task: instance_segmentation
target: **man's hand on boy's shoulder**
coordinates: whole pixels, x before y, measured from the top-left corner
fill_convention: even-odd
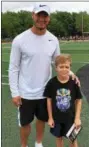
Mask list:
[[[74,79],[76,83],[80,88],[81,84],[80,86],[80,81],[78,77],[71,71],[70,70],[70,75],[72,78],[73,81]]]

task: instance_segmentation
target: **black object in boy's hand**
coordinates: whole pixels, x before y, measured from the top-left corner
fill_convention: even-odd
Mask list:
[[[80,132],[82,128],[82,126],[81,126],[77,129],[76,130],[75,124],[73,124],[67,133],[66,136],[69,140],[73,143],[75,139],[76,139]]]

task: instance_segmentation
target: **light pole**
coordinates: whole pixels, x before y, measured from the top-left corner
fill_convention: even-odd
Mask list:
[[[82,13],[82,40],[83,38],[83,11]]]

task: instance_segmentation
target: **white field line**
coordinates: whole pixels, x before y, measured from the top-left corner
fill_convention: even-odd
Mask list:
[[[10,84],[8,83],[0,83],[4,86],[8,86]],[[8,75],[2,75],[3,79],[4,77],[8,78]]]
[[[80,62],[76,61],[71,63],[78,63],[83,64],[81,63],[88,64],[89,64],[89,62]],[[8,77],[8,75],[2,75],[2,77]],[[8,72],[10,70],[5,70]]]
[[[12,47],[2,47],[2,49],[10,49]]]
[[[68,42],[63,42],[65,43],[60,43],[60,46],[62,46],[66,44],[71,44]],[[61,49],[64,50],[74,50],[72,49]],[[87,50],[86,48],[85,52]],[[81,50],[80,48],[79,50]]]
[[[83,55],[88,55],[89,53],[83,53],[85,54],[78,53],[80,54],[76,53],[70,53],[72,54]],[[4,54],[9,54],[9,52],[7,53],[1,53]],[[66,49],[62,49],[61,51],[64,50]],[[66,51],[67,51],[68,50],[66,50]]]
[[[72,62],[72,63],[79,63],[82,64],[82,63],[87,64],[89,63],[89,61],[86,62],[78,62],[78,61]],[[2,77],[6,76],[6,75],[3,75]],[[8,72],[9,70],[6,70]],[[8,77],[8,76],[7,77]]]
[[[11,40],[10,42],[6,41],[8,42],[2,42],[2,44],[11,44]]]
[[[88,64],[89,62],[72,62],[74,63],[78,63],[83,64],[81,63]],[[6,77],[8,78],[8,75],[2,75],[3,78]],[[7,83],[0,83],[3,85],[10,85]],[[7,69],[6,71],[8,71]]]
[[[84,54],[82,54],[80,53],[78,54],[78,53],[70,53],[74,55],[83,55],[84,56],[84,55],[88,55],[89,53],[84,53]],[[9,52],[8,53],[2,53],[4,55],[4,54],[10,54]],[[64,49],[63,49],[64,50]],[[62,50],[61,51],[62,51]],[[67,51],[67,50],[66,50]],[[67,53],[67,52],[66,52]]]
[[[82,63],[86,64],[89,63],[89,61],[83,62],[75,61],[71,63],[81,63],[82,65]],[[5,70],[8,72],[10,70]],[[3,62],[4,62],[4,61],[3,60]]]
[[[0,83],[4,86],[8,86],[10,84],[8,83]]]
[[[63,42],[65,43],[60,43],[60,46],[62,46],[66,44],[71,44],[68,42]],[[71,50],[72,51],[74,49],[63,49],[60,51],[64,50],[68,51],[66,50]],[[82,55],[87,55],[86,53]],[[78,53],[73,53],[73,54],[77,54]],[[76,52],[76,50],[74,51]],[[83,54],[79,54],[81,55]],[[81,52],[81,49],[80,50]],[[85,51],[86,51],[86,50],[85,49]]]
[[[8,77],[8,75],[2,75],[2,77]]]
[[[69,43],[70,42],[63,42],[65,43],[60,43],[60,46],[62,46]]]
[[[86,64],[89,64],[89,62],[80,62],[76,61],[71,63],[77,63],[84,64],[82,63]],[[5,70],[8,72],[10,70]],[[4,76],[5,76],[5,75],[4,74]]]
[[[2,53],[2,55],[9,54],[11,53],[9,52],[7,53]]]

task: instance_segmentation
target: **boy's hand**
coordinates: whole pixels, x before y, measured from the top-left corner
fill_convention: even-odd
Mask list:
[[[51,120],[49,117],[48,121],[48,125],[52,128],[54,127],[54,121],[51,117]]]
[[[81,125],[81,120],[79,118],[75,118],[75,121],[74,122],[77,130]]]

